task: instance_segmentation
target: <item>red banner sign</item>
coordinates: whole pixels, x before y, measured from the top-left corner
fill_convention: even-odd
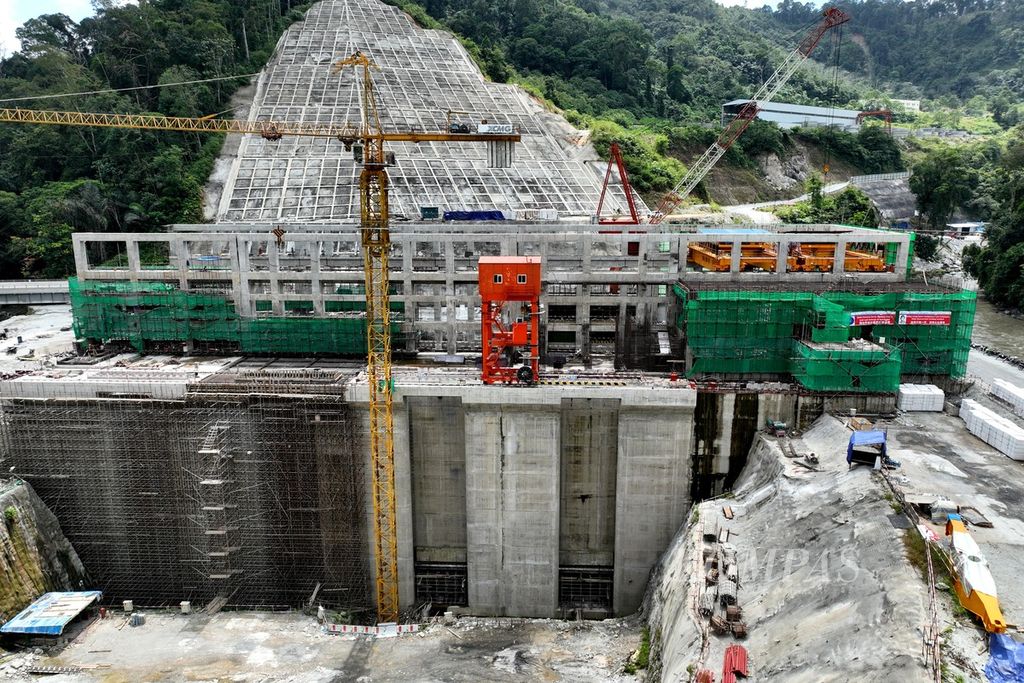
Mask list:
[[[898,319],[899,325],[925,325],[948,326],[951,322],[951,311],[903,311],[899,313]]]
[[[896,313],[883,311],[862,311],[860,312],[853,312],[850,314],[851,318],[850,325],[853,326],[879,325],[891,325],[896,323]]]

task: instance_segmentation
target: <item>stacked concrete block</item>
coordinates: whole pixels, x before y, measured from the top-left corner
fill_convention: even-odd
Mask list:
[[[964,421],[969,431],[987,443],[1014,460],[1024,460],[1024,429],[1007,419],[969,399],[963,399],[960,411],[960,416]]]
[[[1002,379],[995,379],[989,393],[1007,403],[1012,407],[1014,413],[1020,416],[1024,416],[1024,388]]]
[[[898,396],[897,407],[902,411],[929,412],[942,412],[946,395],[941,389],[934,385],[900,384]]]

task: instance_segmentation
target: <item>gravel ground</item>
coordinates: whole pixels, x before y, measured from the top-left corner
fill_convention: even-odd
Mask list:
[[[30,665],[84,667],[80,673],[46,677],[52,683],[74,682],[199,681],[322,683],[341,681],[381,682],[578,681],[637,681],[621,671],[640,641],[640,624],[636,619],[578,623],[554,620],[461,618],[448,626],[439,623],[426,626],[421,632],[393,638],[325,634],[313,618],[296,613],[239,612],[186,616],[171,612],[147,612],[144,626],[117,628],[125,620],[119,616],[93,622],[66,647],[47,653],[21,655],[0,667],[0,676],[15,680],[34,680],[22,672]]]

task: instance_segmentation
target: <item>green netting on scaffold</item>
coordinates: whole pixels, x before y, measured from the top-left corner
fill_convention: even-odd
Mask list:
[[[797,342],[795,349],[797,354],[793,361],[792,374],[802,385],[812,390],[825,391],[890,392],[898,388],[901,372],[901,356],[897,349],[880,347],[870,350],[826,345],[822,347],[813,347]]]
[[[844,292],[811,293],[807,292],[711,291],[689,293],[678,285],[673,289],[681,301],[677,324],[684,333],[692,361],[689,376],[709,374],[790,374],[809,388],[833,391],[896,391],[900,374],[947,375],[957,379],[965,374],[977,299],[974,292],[928,293],[901,292],[867,295]],[[897,321],[899,311],[949,311],[950,325],[876,325],[869,328],[851,327],[852,313],[862,311],[891,311]],[[832,355],[810,354],[815,345],[843,344],[859,339],[875,343],[887,357],[864,358],[835,351]]]
[[[72,277],[69,284],[76,338],[96,342],[125,341],[138,351],[169,342],[226,344],[244,353],[255,353],[364,355],[366,351],[365,316],[356,311],[323,317],[241,317],[230,298],[219,294],[184,292],[165,282],[120,282],[82,281]],[[286,312],[304,316],[312,312],[311,303],[287,301],[285,305]],[[392,335],[399,335],[398,320],[392,320]]]

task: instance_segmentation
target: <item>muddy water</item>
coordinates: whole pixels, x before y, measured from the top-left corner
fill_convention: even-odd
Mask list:
[[[1000,351],[1005,354],[1024,357],[1024,321],[1001,313],[988,302],[979,297],[972,339],[974,343],[981,344]]]

